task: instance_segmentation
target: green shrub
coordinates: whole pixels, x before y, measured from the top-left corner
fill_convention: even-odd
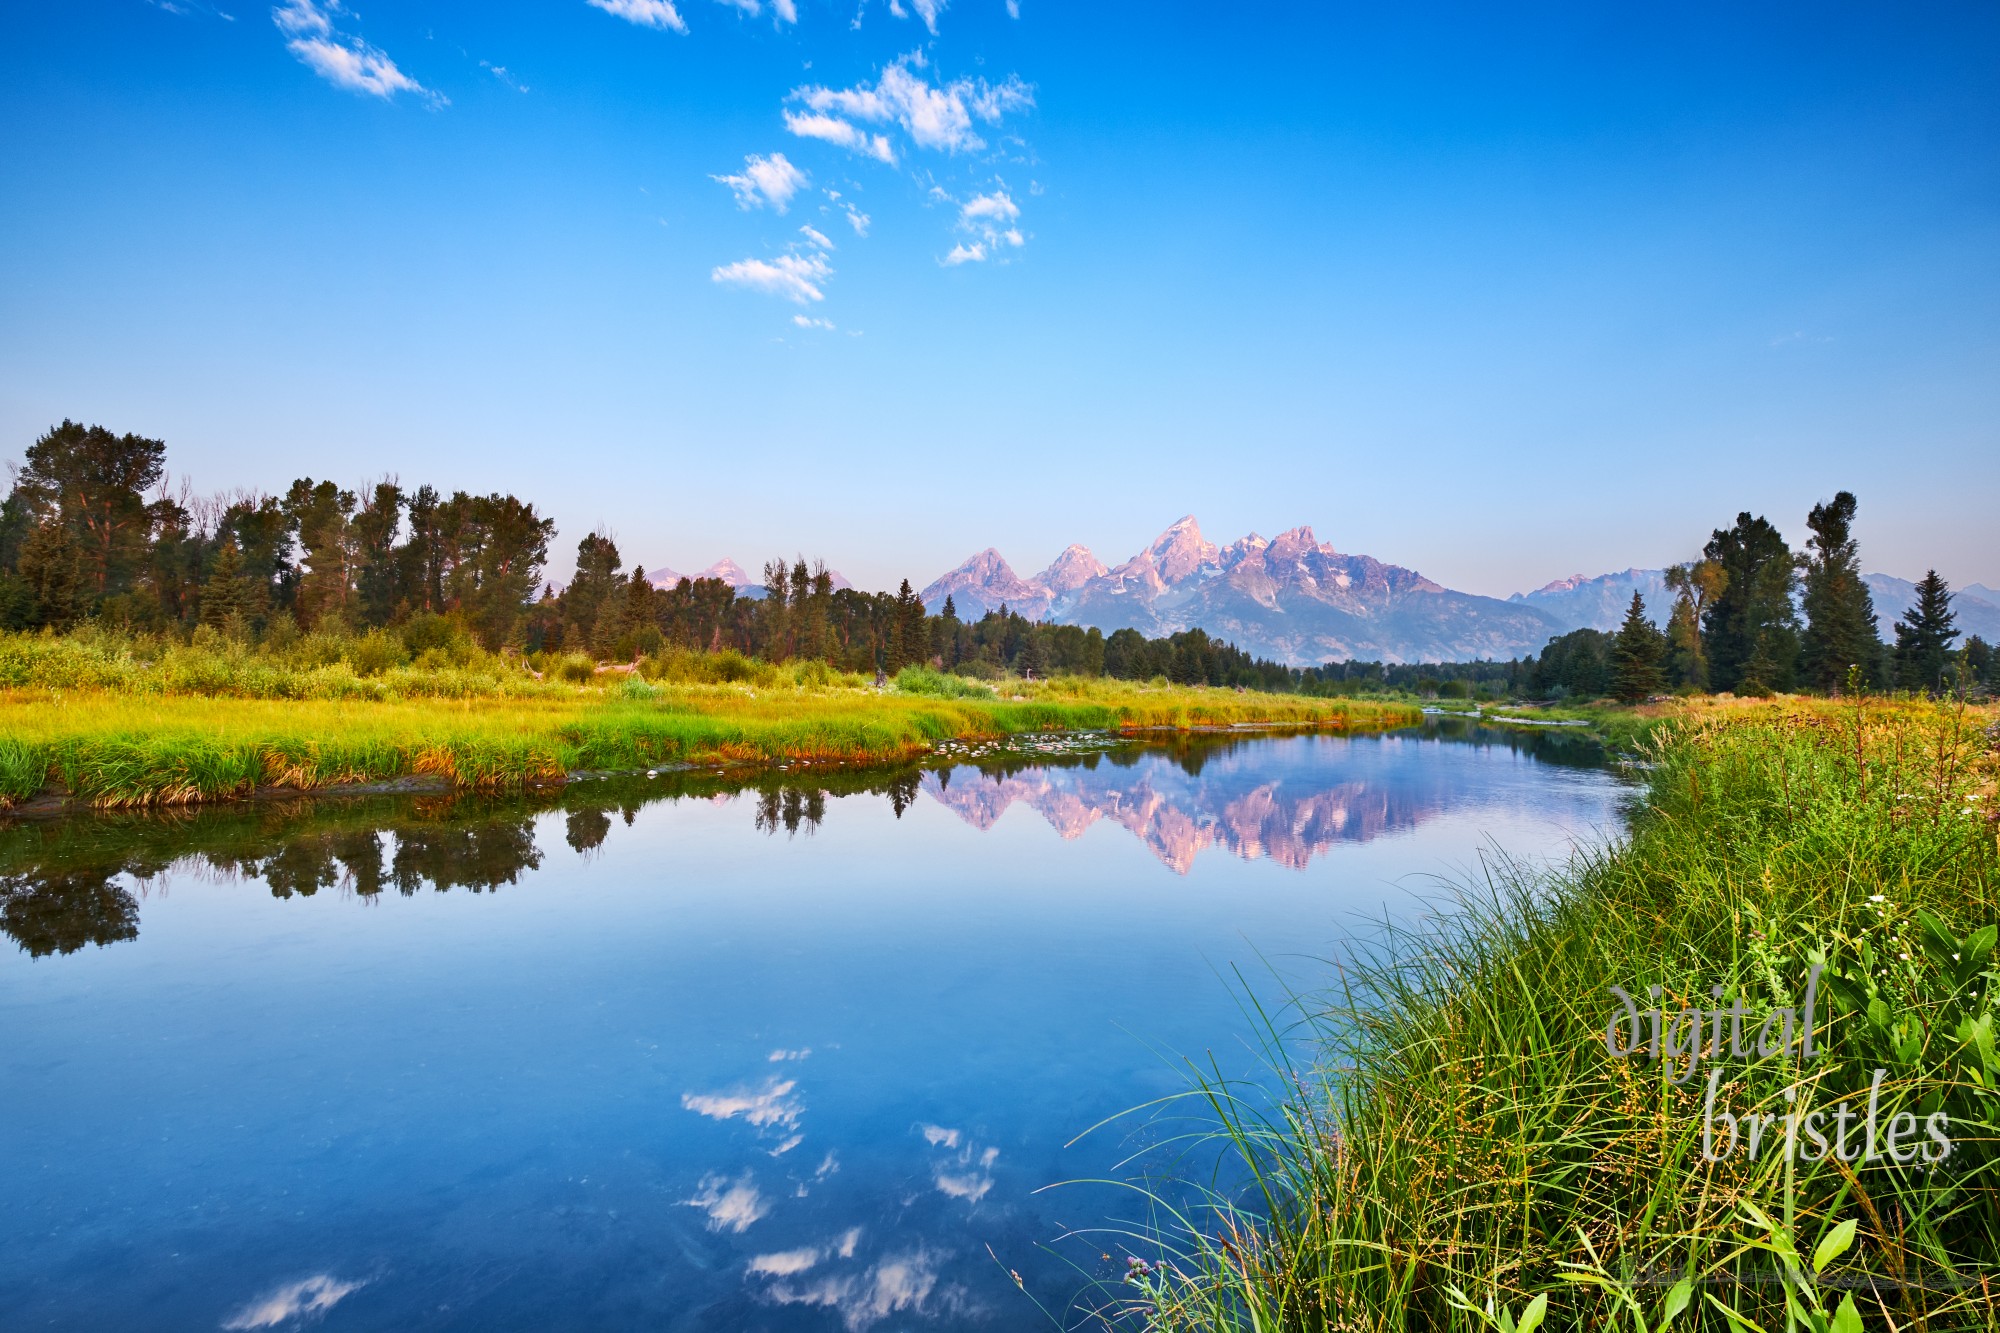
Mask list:
[[[373,676],[390,668],[400,666],[409,661],[409,654],[404,642],[400,637],[378,628],[352,644],[349,658],[356,673],[364,677]]]
[[[942,698],[975,698],[990,699],[995,696],[992,690],[957,676],[940,672],[924,666],[909,666],[902,669],[894,679],[895,686],[900,692]]]
[[[569,652],[556,659],[552,666],[552,673],[555,679],[578,684],[589,683],[595,679],[597,664],[590,655],[580,652]]]

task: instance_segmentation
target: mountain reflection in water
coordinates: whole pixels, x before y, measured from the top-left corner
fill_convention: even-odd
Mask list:
[[[278,899],[336,888],[367,898],[386,891],[492,891],[541,866],[546,851],[534,834],[538,817],[561,811],[567,847],[587,858],[654,801],[750,799],[755,828],[770,834],[812,834],[837,798],[886,799],[897,817],[925,795],[983,832],[1017,802],[1035,811],[1066,840],[1105,820],[1136,835],[1162,864],[1184,876],[1205,847],[1301,869],[1333,846],[1405,831],[1475,795],[1470,771],[1415,763],[1414,747],[1453,743],[1506,747],[1538,762],[1595,768],[1604,756],[1594,743],[1571,735],[1521,734],[1448,722],[1370,738],[1302,738],[1347,747],[1336,765],[1310,749],[1233,736],[1189,735],[1164,743],[1118,745],[1086,754],[1013,753],[931,767],[738,775],[682,773],[576,782],[563,787],[508,794],[313,795],[193,809],[104,813],[0,822],[0,930],[37,958],[138,937],[141,896],[168,871],[262,881]]]

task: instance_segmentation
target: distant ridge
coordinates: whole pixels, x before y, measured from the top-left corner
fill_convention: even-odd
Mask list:
[[[725,557],[699,572],[691,575],[683,575],[664,565],[647,571],[646,577],[656,588],[672,588],[684,577],[692,579],[717,579],[736,590],[739,596],[759,599],[765,595],[761,576],[754,577],[732,559]],[[852,588],[851,583],[837,571],[829,571],[834,589]]]
[[[1299,667],[1352,658],[1398,662],[1517,656],[1538,651],[1560,628],[1558,619],[1537,608],[1447,589],[1415,572],[1365,556],[1343,554],[1302,525],[1268,539],[1254,533],[1222,547],[1208,540],[1192,514],[1174,523],[1132,558],[1108,568],[1083,545],[1071,545],[1042,573],[1024,580],[990,547],[926,586],[920,597],[934,613],[949,595],[961,617],[975,618],[1003,604],[1032,618],[1099,628],[1107,633],[1129,626],[1153,637],[1197,627],[1263,657]]]

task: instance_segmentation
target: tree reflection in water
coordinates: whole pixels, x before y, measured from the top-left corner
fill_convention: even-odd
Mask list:
[[[139,894],[170,869],[262,881],[281,900],[336,888],[369,898],[391,888],[408,897],[424,887],[482,892],[509,885],[541,865],[545,852],[534,837],[537,817],[561,812],[565,842],[577,855],[595,857],[610,836],[614,814],[629,827],[642,807],[660,801],[750,794],[755,828],[770,834],[811,835],[825,819],[831,797],[885,796],[898,819],[916,802],[929,777],[933,796],[963,815],[984,788],[1001,793],[1010,780],[1038,769],[1131,770],[1146,760],[1165,761],[1194,779],[1210,764],[1268,743],[1259,738],[1191,734],[1163,743],[1119,745],[1085,754],[1046,753],[1034,748],[936,767],[756,774],[677,774],[596,780],[511,794],[311,795],[191,809],[118,812],[0,821],[0,930],[35,958],[138,937]],[[1424,728],[1421,735],[1524,751],[1545,762],[1594,767],[1604,762],[1601,750],[1577,736],[1511,733],[1447,723]],[[1287,795],[1294,801],[1327,795],[1299,788]],[[954,766],[960,771],[961,791],[952,792]],[[1111,783],[1116,799],[1130,802],[1121,786]]]

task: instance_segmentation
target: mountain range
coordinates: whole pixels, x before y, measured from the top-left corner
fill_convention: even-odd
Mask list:
[[[1592,577],[1577,575],[1502,599],[1451,590],[1410,569],[1339,551],[1302,526],[1267,539],[1255,533],[1220,547],[1204,538],[1196,518],[1188,515],[1131,558],[1109,568],[1083,545],[1070,545],[1042,572],[1023,579],[994,548],[981,551],[924,588],[920,597],[933,614],[950,598],[961,618],[974,619],[1003,605],[1030,618],[1113,631],[1129,627],[1154,637],[1198,627],[1261,657],[1300,667],[1347,659],[1403,662],[1502,659],[1538,653],[1551,637],[1582,627],[1611,631],[1622,621],[1634,590],[1640,593],[1655,624],[1664,624],[1671,601],[1662,570],[1633,569]],[[1960,632],[2000,640],[2000,595],[1972,584],[1955,597]],[[1869,575],[1884,633],[1913,597],[1913,584],[1890,576]]]

